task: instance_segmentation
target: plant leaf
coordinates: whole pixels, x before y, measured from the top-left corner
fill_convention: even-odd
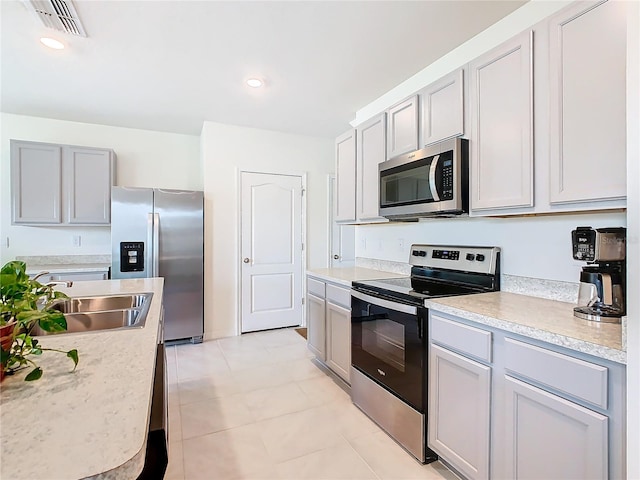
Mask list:
[[[48,332],[55,332],[66,331],[67,327],[67,323],[63,313],[55,310],[48,310],[44,312],[46,316],[39,319],[39,324],[42,329]]]
[[[25,381],[32,381],[37,380],[42,377],[43,372],[41,368],[40,367],[36,367],[25,377]]]
[[[76,367],[77,367],[79,359],[77,348],[72,350],[68,351],[66,355],[73,360],[74,364],[74,371]]]

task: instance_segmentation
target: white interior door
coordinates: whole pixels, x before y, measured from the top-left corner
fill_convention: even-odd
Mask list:
[[[328,198],[330,199],[329,212],[329,228],[330,232],[329,239],[329,256],[330,254],[329,264],[330,268],[353,266],[355,265],[355,226],[338,224],[336,222],[334,203],[335,195],[335,176],[329,177],[329,193]]]
[[[298,176],[241,172],[241,333],[298,325],[302,322],[302,178]]]

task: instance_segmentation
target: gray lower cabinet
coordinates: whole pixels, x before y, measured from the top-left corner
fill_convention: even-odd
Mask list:
[[[307,276],[307,344],[310,351],[346,382],[350,384],[351,350],[351,326],[350,289],[345,287],[330,283],[318,278],[314,278]]]
[[[326,315],[327,355],[326,362],[328,366],[348,383],[350,383],[351,351],[351,310],[327,300],[326,307]]]
[[[115,184],[115,153],[109,149],[73,146],[11,140],[11,179],[12,201],[12,223],[20,225],[110,225],[110,204],[111,186]]]
[[[519,479],[608,479],[608,417],[512,377],[506,375],[505,384],[506,408],[504,412],[504,425],[508,436],[505,443],[504,457],[506,464],[506,478]]]
[[[324,282],[307,277],[307,299],[306,303],[307,307],[307,345],[309,349],[316,357],[324,362],[326,359],[326,332],[325,305],[325,286]]]
[[[429,446],[469,479],[489,479],[490,418],[491,368],[436,345],[431,345],[429,361],[429,389],[431,393],[429,400],[430,421],[428,423],[428,440]]]
[[[465,478],[531,479],[612,479],[625,477],[625,453],[626,369],[623,365],[501,330],[431,309],[429,340],[429,384],[428,445]]]
[[[468,479],[488,479],[490,458],[490,433],[492,334],[485,330],[469,326],[432,313],[429,322],[429,399],[428,446]]]

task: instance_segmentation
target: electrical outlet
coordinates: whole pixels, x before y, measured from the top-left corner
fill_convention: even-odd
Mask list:
[[[78,247],[82,246],[81,245],[81,236],[79,235],[73,235],[72,240],[72,242],[73,246]]]
[[[367,242],[366,238],[362,238],[360,242],[361,248],[364,251],[366,251],[367,246]]]

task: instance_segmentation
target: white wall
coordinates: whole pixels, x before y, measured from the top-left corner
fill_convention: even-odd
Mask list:
[[[418,72],[377,99],[357,111],[355,119],[350,123],[354,127],[385,110],[410,95],[478,57],[498,45],[527,29],[573,2],[573,0],[531,0],[496,23]]]
[[[627,303],[628,317],[627,330],[627,479],[640,479],[640,407],[640,345],[640,273],[640,68],[640,2],[628,2],[627,57],[627,177],[628,223],[627,264],[628,268]]]
[[[199,154],[199,137],[195,136],[82,123],[0,113],[0,196],[2,204],[0,211],[0,259],[3,263],[18,256],[39,255],[73,255],[110,254],[110,227],[28,227],[11,225],[10,175],[10,139],[110,148],[117,153],[117,186],[159,187],[182,189],[203,189],[202,170]],[[81,247],[73,247],[72,242],[73,235],[82,235]]]
[[[578,282],[580,270],[584,263],[573,260],[571,246],[571,231],[577,226],[608,227],[625,226],[625,213],[602,213],[598,214],[585,214],[508,218],[474,218],[470,217],[430,219],[416,223],[398,223],[358,226],[356,230],[356,256],[408,263],[411,243],[457,245],[481,245],[502,247],[502,272],[511,275],[574,282]]]
[[[238,334],[239,256],[239,174],[241,170],[260,172],[287,173],[307,173],[307,267],[312,268],[325,266],[327,259],[326,213],[327,197],[327,176],[334,168],[334,142],[330,139],[301,136],[209,122],[205,122],[201,136],[201,152],[204,169],[205,213],[205,338],[214,338]]]

